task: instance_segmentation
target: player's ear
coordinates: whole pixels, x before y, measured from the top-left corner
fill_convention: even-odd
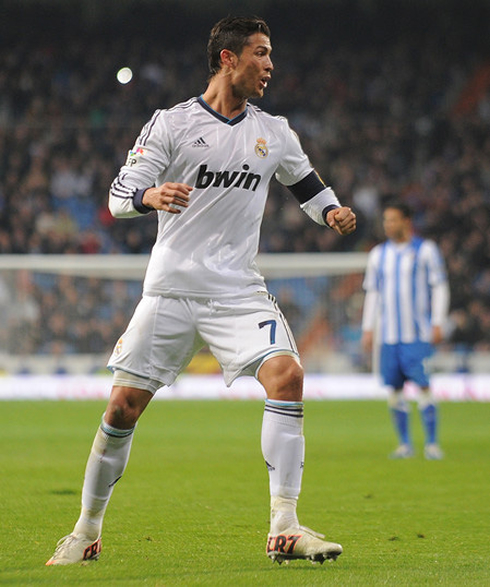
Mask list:
[[[227,67],[233,69],[236,65],[238,61],[238,59],[235,53],[230,50],[226,49],[222,49],[220,53],[220,56],[222,64]]]

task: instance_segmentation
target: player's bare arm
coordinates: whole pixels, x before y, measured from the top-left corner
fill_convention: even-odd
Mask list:
[[[361,344],[364,351],[364,352],[369,353],[373,350],[374,340],[373,332],[371,331],[364,331],[362,335]]]
[[[343,206],[329,211],[326,217],[327,224],[340,235],[348,235],[355,231],[356,227],[356,216],[354,212],[352,212],[351,208]]]
[[[434,325],[432,328],[432,340],[433,344],[439,344],[443,342],[444,338],[442,327],[438,325]]]
[[[194,189],[186,183],[177,183],[167,182],[158,187],[148,188],[143,195],[142,202],[145,206],[158,210],[162,210],[172,214],[181,214],[181,208],[185,208],[189,206],[190,192]]]

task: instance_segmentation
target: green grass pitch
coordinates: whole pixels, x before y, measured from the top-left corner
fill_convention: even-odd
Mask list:
[[[0,453],[0,585],[161,586],[357,586],[490,585],[490,404],[441,403],[441,439],[447,458],[440,462],[426,462],[421,455],[422,435],[418,414],[412,409],[417,456],[409,461],[391,461],[386,457],[395,444],[385,402],[310,401],[305,404],[306,463],[299,509],[300,522],[344,545],[344,554],[336,561],[318,565],[296,560],[287,565],[272,564],[264,554],[268,524],[268,478],[259,447],[263,403],[255,401],[154,401],[143,415],[136,432],[131,459],[123,479],[117,485],[106,516],[101,560],[86,566],[44,567],[59,538],[70,532],[78,515],[84,464],[105,403],[96,402],[39,402],[1,402]]]

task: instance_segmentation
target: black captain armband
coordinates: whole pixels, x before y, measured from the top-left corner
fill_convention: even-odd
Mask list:
[[[145,192],[148,188],[142,188],[144,189],[139,189],[134,193],[133,200],[134,209],[142,214],[147,214],[155,209],[147,206],[142,202],[143,196]]]
[[[314,169],[302,180],[292,186],[288,186],[290,190],[299,202],[302,210],[312,218],[317,223],[321,225],[327,225],[326,216],[329,211],[341,206],[335,194],[331,188],[326,186]]]
[[[325,185],[317,173],[314,170],[300,181],[288,187],[289,189],[300,204],[303,204],[325,189]]]

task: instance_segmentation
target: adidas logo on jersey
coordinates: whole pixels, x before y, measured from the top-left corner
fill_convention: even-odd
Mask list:
[[[210,186],[215,187],[222,187],[226,188],[233,187],[255,191],[263,176],[249,172],[249,164],[244,164],[241,171],[208,171],[207,165],[200,165],[195,187],[203,189]]]
[[[200,138],[193,142],[192,145],[193,148],[209,148],[209,146],[206,142],[201,136]]]

